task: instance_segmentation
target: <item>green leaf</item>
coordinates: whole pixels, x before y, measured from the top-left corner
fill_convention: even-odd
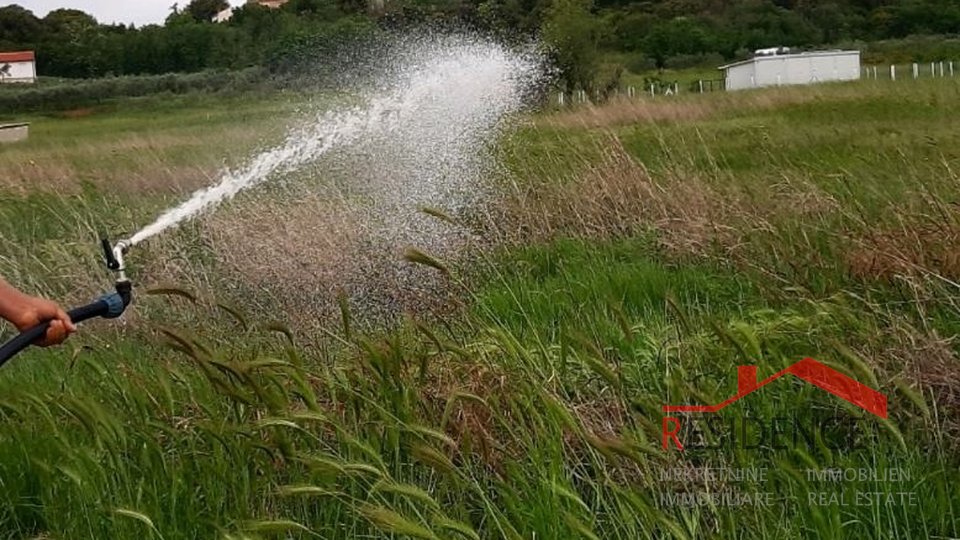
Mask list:
[[[433,532],[422,525],[411,520],[398,513],[381,506],[366,505],[360,508],[359,512],[375,526],[385,532],[429,540],[440,540]]]
[[[311,530],[305,526],[292,520],[264,520],[262,521],[253,521],[247,522],[244,526],[245,531],[260,533],[282,533],[294,531],[306,532],[312,534]]]
[[[115,508],[112,513],[125,517],[136,520],[144,524],[153,532],[160,536],[152,520],[146,514],[132,510],[121,508]]]

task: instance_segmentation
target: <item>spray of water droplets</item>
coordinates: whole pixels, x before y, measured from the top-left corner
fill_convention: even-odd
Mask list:
[[[360,188],[372,201],[380,234],[392,236],[391,240],[436,248],[445,234],[416,211],[418,206],[430,206],[455,211],[468,206],[482,195],[482,179],[491,166],[487,150],[508,117],[522,108],[543,77],[543,63],[537,54],[517,51],[486,40],[450,35],[397,39],[376,48],[363,80],[365,87],[357,90],[360,103],[314,114],[293,128],[282,143],[252,157],[240,169],[224,171],[218,184],[200,190],[130,238],[131,245],[142,242],[204,212],[244,190],[270,180],[292,175],[321,161],[352,166],[364,185]]]

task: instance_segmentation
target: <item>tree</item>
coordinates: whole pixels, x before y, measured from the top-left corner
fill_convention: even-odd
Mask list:
[[[89,77],[102,75],[97,66],[103,66],[99,53],[94,46],[100,34],[101,28],[94,17],[82,11],[73,9],[56,9],[43,18],[44,36],[38,50],[40,56],[38,63],[50,74],[69,77]]]
[[[599,61],[599,44],[601,33],[600,20],[592,14],[590,0],[554,0],[553,4],[547,9],[542,29],[543,40],[548,46],[555,63],[559,70],[567,91],[572,91],[577,88],[592,89]]]
[[[186,6],[186,11],[196,22],[210,22],[216,14],[230,7],[226,0],[193,0]]]
[[[718,53],[727,59],[747,56],[751,49],[783,45],[807,47],[856,41],[909,37],[909,42],[882,48],[873,43],[871,62],[930,60],[956,56],[957,41],[932,35],[960,32],[960,0],[291,0],[278,10],[247,1],[226,25],[209,24],[213,16],[229,6],[225,0],[170,0],[171,10],[165,24],[138,28],[99,24],[94,17],[75,9],[57,9],[42,19],[17,4],[0,7],[0,50],[35,50],[42,76],[91,77],[107,74],[152,74],[262,65],[276,69],[336,71],[335,55],[345,49],[343,45],[379,28],[404,27],[420,20],[442,28],[453,22],[459,27],[477,28],[509,43],[539,35],[553,59],[565,88],[601,91],[615,82],[621,65],[639,73],[651,67],[714,64]],[[931,40],[916,39],[929,34]]]
[[[663,67],[669,57],[679,55],[693,55],[716,50],[711,34],[703,25],[688,17],[677,17],[667,22],[658,24],[646,35],[643,45],[644,52],[654,59],[659,67]]]
[[[80,10],[72,9],[58,9],[50,12],[42,21],[47,33],[61,37],[67,37],[71,40],[77,40],[83,33],[98,29],[98,22],[94,17]]]
[[[17,5],[0,6],[0,45],[7,47],[14,47],[18,44],[31,44],[37,41],[42,31],[41,21],[30,11]]]

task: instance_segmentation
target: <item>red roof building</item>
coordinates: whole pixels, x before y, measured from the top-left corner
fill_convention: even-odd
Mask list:
[[[18,51],[16,52],[0,52],[0,62],[8,63],[19,62],[35,62],[35,55],[33,51]]]
[[[14,51],[12,52],[0,52],[0,83],[32,83],[36,81],[35,53],[32,51]]]

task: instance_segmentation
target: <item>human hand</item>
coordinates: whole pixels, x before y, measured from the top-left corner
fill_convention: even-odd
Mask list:
[[[18,291],[12,294],[8,294],[3,298],[1,315],[10,322],[22,332],[43,322],[50,321],[49,327],[44,337],[37,341],[35,345],[46,347],[62,343],[70,334],[76,331],[76,327],[71,321],[67,313],[54,302],[41,298],[29,296]]]

